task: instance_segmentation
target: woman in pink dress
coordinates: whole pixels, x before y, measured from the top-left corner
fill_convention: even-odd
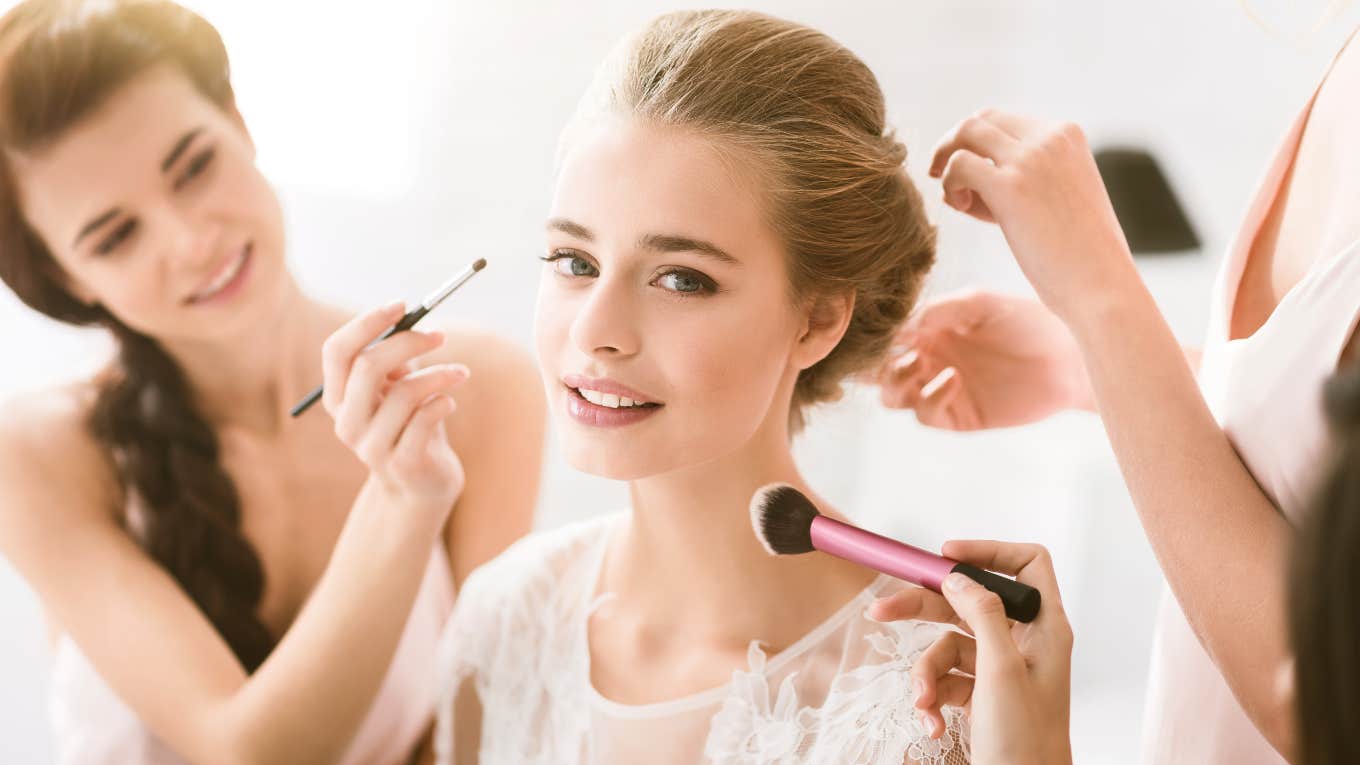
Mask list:
[[[1321,401],[1322,383],[1352,351],[1360,297],[1360,147],[1354,139],[1360,116],[1360,49],[1348,44],[1299,116],[1271,164],[1216,283],[1210,329],[1202,352],[1180,348],[1139,276],[1080,129],[990,110],[963,121],[939,146],[931,173],[942,178],[946,203],[979,219],[999,223],[1019,264],[1039,294],[1040,303],[988,294],[948,298],[923,307],[904,330],[901,341],[912,350],[882,371],[884,403],[913,409],[927,425],[962,430],[1021,425],[1066,408],[1094,408],[1104,422],[1141,520],[1169,585],[1157,624],[1143,756],[1154,763],[1276,763],[1296,751],[1293,706],[1276,691],[1277,669],[1289,662],[1283,568],[1296,523],[1324,456],[1326,430]]]

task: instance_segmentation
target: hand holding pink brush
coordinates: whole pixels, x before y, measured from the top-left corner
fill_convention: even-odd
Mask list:
[[[822,515],[809,499],[796,489],[786,484],[771,484],[756,491],[751,503],[752,524],[762,545],[773,555],[798,554],[819,550],[940,593],[943,580],[952,572],[964,574],[998,595],[1004,604],[1007,617],[1022,622],[1031,622],[1039,612],[1041,598],[1038,590],[1009,578],[890,539]]]

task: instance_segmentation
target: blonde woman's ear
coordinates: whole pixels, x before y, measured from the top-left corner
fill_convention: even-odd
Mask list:
[[[805,370],[826,358],[836,347],[847,331],[855,309],[856,299],[853,290],[819,296],[809,306],[805,325],[796,350],[798,367]]]

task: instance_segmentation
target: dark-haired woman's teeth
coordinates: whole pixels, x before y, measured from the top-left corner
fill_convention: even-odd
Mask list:
[[[231,265],[220,272],[216,278],[206,287],[191,298],[192,302],[200,302],[211,298],[229,284],[240,272],[246,260],[247,250],[243,249]]]

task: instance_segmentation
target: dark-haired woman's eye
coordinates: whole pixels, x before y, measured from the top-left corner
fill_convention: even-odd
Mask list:
[[[116,227],[108,236],[101,240],[94,250],[95,255],[103,256],[111,254],[136,231],[137,224],[135,219],[128,219]]]
[[[598,276],[598,270],[587,260],[577,253],[560,249],[540,259],[552,265],[555,272],[566,277],[591,277]]]
[[[681,295],[710,294],[717,292],[717,284],[710,278],[698,272],[686,269],[674,269],[660,275],[654,283],[663,288]]]
[[[202,174],[208,169],[215,158],[216,150],[212,147],[197,154],[191,159],[181,175],[176,180],[174,187],[178,190]]]

